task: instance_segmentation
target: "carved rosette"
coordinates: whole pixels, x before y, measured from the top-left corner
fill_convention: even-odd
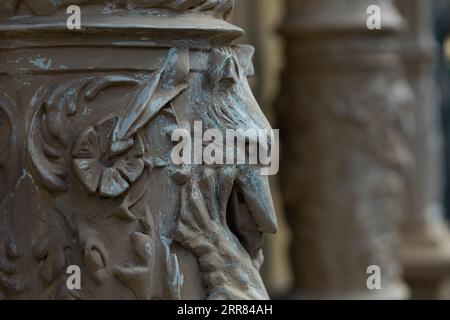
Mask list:
[[[276,220],[267,178],[261,176],[259,166],[243,165],[235,166],[173,165],[170,157],[173,146],[171,134],[175,128],[190,129],[195,121],[202,121],[205,128],[228,129],[270,128],[248,86],[247,77],[252,75],[252,49],[246,46],[232,47],[230,42],[243,32],[223,20],[234,4],[231,0],[135,1],[117,1],[112,5],[98,0],[72,1],[82,6],[83,29],[73,33],[65,28],[65,2],[21,0],[2,2],[0,28],[2,43],[0,54],[1,91],[0,96],[0,173],[4,182],[0,188],[0,297],[11,299],[35,298],[44,299],[267,299],[268,295],[259,274],[262,258],[261,234],[276,231]],[[72,265],[80,266],[82,274],[82,289],[68,289],[66,269]]]

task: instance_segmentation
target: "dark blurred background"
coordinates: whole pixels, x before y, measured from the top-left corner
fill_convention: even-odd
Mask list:
[[[282,131],[282,162],[280,175],[272,178],[273,191],[280,222],[280,232],[275,236],[267,238],[264,273],[271,295],[276,298],[450,299],[447,282],[450,275],[450,235],[447,222],[450,217],[450,99],[449,95],[450,23],[450,0],[240,0],[230,20],[245,29],[246,35],[241,41],[256,46],[255,66],[257,76],[251,81],[258,101],[274,127]],[[378,266],[381,272],[381,289],[368,289],[369,266]],[[376,12],[369,9],[374,5],[380,9],[381,30],[370,30],[366,23]]]

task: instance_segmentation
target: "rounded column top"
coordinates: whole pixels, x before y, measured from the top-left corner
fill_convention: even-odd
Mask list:
[[[396,32],[401,30],[404,26],[404,20],[399,13],[392,0],[335,0],[331,1],[327,0],[288,0],[287,5],[287,16],[283,28],[283,33],[287,35],[292,35],[324,33],[331,35],[338,33],[364,32],[368,32],[367,26],[368,12],[369,7],[375,5],[380,8],[382,21],[382,28],[381,32]]]
[[[3,47],[68,46],[120,46],[181,47],[198,48],[222,46],[230,45],[234,40],[243,34],[243,30],[229,23],[225,20],[233,8],[236,0],[119,0],[115,1],[95,0],[7,0],[0,3],[0,41]],[[76,5],[80,7],[81,25],[81,30],[70,30],[67,26],[67,21],[70,16],[66,9],[72,5]]]

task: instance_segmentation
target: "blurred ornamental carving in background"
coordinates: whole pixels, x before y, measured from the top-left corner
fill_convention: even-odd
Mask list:
[[[402,273],[397,250],[398,223],[407,208],[408,185],[415,163],[410,144],[414,129],[413,95],[406,78],[401,59],[398,36],[404,22],[392,1],[333,0],[292,0],[287,2],[288,12],[282,31],[287,40],[287,66],[284,76],[284,85],[279,105],[280,128],[284,142],[281,178],[287,214],[292,227],[295,246],[291,248],[295,277],[294,298],[403,299],[408,297],[408,290],[401,279]],[[380,5],[383,17],[381,30],[370,30],[366,27],[367,9],[371,5]],[[367,267],[377,265],[381,271],[381,290],[370,290],[367,286]]]

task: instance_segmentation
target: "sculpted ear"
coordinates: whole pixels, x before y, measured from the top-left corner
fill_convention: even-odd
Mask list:
[[[255,75],[255,72],[253,62],[254,55],[255,51],[254,47],[247,45],[235,45],[234,50],[238,59],[238,62],[242,70],[245,77],[251,77]]]

